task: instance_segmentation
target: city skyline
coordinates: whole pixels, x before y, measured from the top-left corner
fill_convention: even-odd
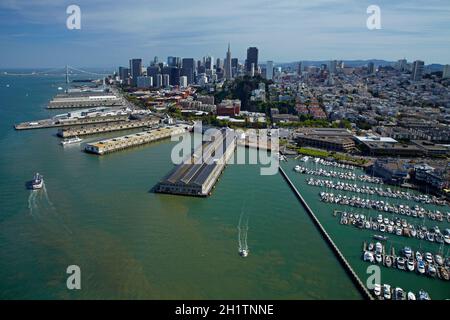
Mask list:
[[[268,60],[285,63],[303,60],[364,60],[377,58],[392,61],[406,57],[409,61],[422,60],[427,64],[432,63],[449,64],[446,54],[450,49],[450,45],[447,40],[450,36],[448,17],[450,8],[445,1],[400,1],[392,5],[385,0],[377,3],[381,9],[381,30],[368,30],[366,26],[368,1],[342,1],[322,0],[311,3],[304,1],[283,1],[275,3],[250,0],[237,3],[211,3],[197,0],[187,10],[179,0],[172,1],[171,5],[161,1],[154,1],[151,6],[139,0],[120,4],[116,3],[78,1],[81,11],[81,30],[68,30],[65,23],[67,18],[66,9],[70,2],[49,0],[42,3],[27,4],[25,0],[3,2],[0,7],[1,40],[9,45],[2,50],[0,67],[53,67],[67,64],[88,67],[110,67],[122,65],[131,57],[142,57],[144,65],[153,57],[181,56],[198,58],[207,55],[224,59],[227,42],[231,43],[233,56],[243,62],[248,46],[258,47],[260,54],[259,61],[264,62]]]

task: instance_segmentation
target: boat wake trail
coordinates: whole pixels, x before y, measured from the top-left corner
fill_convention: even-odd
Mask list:
[[[42,213],[52,211],[54,214],[55,212],[54,206],[49,197],[46,187],[44,182],[42,189],[38,190],[31,190],[28,199],[28,206],[30,215],[34,217],[41,215]]]
[[[239,252],[246,251],[248,251],[248,246],[247,241],[249,225],[249,217],[242,211],[239,219],[238,230],[238,232]]]

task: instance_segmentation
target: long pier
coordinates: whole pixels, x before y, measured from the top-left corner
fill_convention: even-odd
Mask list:
[[[366,287],[360,279],[346,259],[327,232],[315,215],[314,213],[285,172],[280,165],[279,170],[286,181],[310,217],[337,257],[350,277],[361,293],[366,299],[373,300],[373,297]]]
[[[88,124],[101,123],[123,121],[128,119],[129,115],[116,115],[114,116],[105,116],[91,117],[68,119],[61,120],[57,119],[49,119],[39,120],[21,123],[14,125],[16,130],[26,130],[33,129],[50,128],[57,127],[72,126]]]
[[[99,142],[88,143],[85,147],[85,152],[101,155],[114,152],[141,145],[156,141],[162,139],[171,137],[173,135],[178,135],[184,133],[191,128],[187,126],[175,125],[177,126],[173,126],[150,130],[128,135],[110,139],[98,141]]]
[[[117,131],[133,129],[145,127],[151,127],[157,125],[159,122],[159,118],[150,118],[152,119],[136,120],[131,120],[115,122],[107,123],[95,124],[91,124],[83,126],[77,126],[59,129],[57,135],[63,138],[68,138],[77,136],[90,135],[100,133]]]

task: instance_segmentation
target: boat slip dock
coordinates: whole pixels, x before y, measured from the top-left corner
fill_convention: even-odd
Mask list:
[[[182,134],[186,132],[190,129],[189,126],[185,126],[177,125],[178,126],[173,126],[154,129],[137,133],[119,137],[100,141],[87,144],[85,147],[85,152],[101,155],[145,144],[166,138],[168,138],[174,135]]]
[[[194,154],[184,163],[177,165],[155,188],[155,192],[194,196],[206,196],[210,195],[211,191],[225,167],[227,162],[234,153],[236,146],[236,139],[234,130],[223,129],[212,136],[212,141],[205,142],[195,150]],[[217,150],[220,156],[216,159],[214,156]]]
[[[115,122],[110,123],[94,124],[90,124],[81,126],[77,126],[59,129],[57,135],[63,138],[68,138],[77,136],[88,135],[107,132],[132,129],[146,127],[151,127],[159,124],[160,118],[152,118],[137,120],[131,120]]]

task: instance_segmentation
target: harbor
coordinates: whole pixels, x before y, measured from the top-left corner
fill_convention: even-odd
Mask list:
[[[176,125],[174,126],[163,127],[156,129],[152,129],[132,134],[109,139],[102,140],[86,144],[84,148],[86,152],[98,155],[102,155],[138,146],[153,142],[173,136],[183,134],[190,130],[189,126]]]
[[[415,259],[413,272],[400,272],[393,257],[387,258],[387,264],[392,266],[387,268],[383,259],[380,265],[386,266],[381,270],[382,283],[370,292],[377,299],[407,300],[409,295],[412,300],[441,299],[448,296],[447,286],[450,236],[449,206],[447,202],[431,195],[404,188],[384,185],[370,176],[364,175],[360,169],[351,170],[355,180],[362,176],[366,181],[350,182],[348,168],[328,163],[317,163],[311,158],[305,163],[304,159],[289,159],[287,163],[280,163],[296,187],[300,188],[303,196],[320,221],[355,271],[362,278],[367,277],[367,263],[361,250],[361,243],[366,243],[367,249],[370,243],[367,237],[374,238],[372,246],[379,240],[386,249],[386,256],[390,256],[401,257],[405,259],[405,269],[401,269],[402,263],[400,258],[400,270],[408,270],[408,260],[403,254],[405,247],[413,248],[424,256],[429,253],[433,256],[429,269],[425,261],[425,276],[416,268],[423,265]],[[303,169],[313,173],[314,177],[302,174]],[[331,166],[336,168],[332,175],[326,168]],[[372,263],[377,264],[377,258],[374,253]],[[432,281],[437,278],[444,281]],[[319,174],[327,171],[327,175]],[[386,297],[382,296],[385,289]],[[318,193],[318,187],[323,189]],[[361,198],[362,194],[368,198]],[[322,197],[325,201],[319,201]]]
[[[175,167],[155,188],[155,192],[181,195],[198,196],[205,197],[211,194],[211,191],[214,187],[229,160],[232,156],[236,147],[236,138],[233,130],[223,128],[219,131],[215,132],[208,140],[197,147],[193,154],[188,156],[183,162]]]

